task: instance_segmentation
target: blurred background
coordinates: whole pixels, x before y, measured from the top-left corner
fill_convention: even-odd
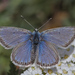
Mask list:
[[[27,20],[36,28],[38,28],[49,20],[49,18],[52,18],[52,20],[50,21],[42,28],[39,30],[41,31],[52,28],[66,26],[75,26],[75,0],[0,0],[0,27],[2,26],[17,27],[28,29],[28,30],[33,31],[33,28],[31,27],[25,22],[24,21],[21,17],[22,14],[25,18]],[[10,59],[11,51],[13,50],[5,50],[1,45],[0,48],[0,75],[7,75],[8,70],[9,72],[10,66]]]

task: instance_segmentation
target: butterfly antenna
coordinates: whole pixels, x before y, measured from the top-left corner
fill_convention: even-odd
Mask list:
[[[51,17],[48,21],[39,28],[37,29],[39,30],[49,22],[52,18]]]
[[[25,22],[27,22],[34,30],[35,28],[24,18],[21,14],[21,18],[23,18]]]

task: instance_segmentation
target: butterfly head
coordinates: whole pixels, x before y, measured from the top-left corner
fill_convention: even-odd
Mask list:
[[[33,31],[38,32],[38,29],[37,28]]]

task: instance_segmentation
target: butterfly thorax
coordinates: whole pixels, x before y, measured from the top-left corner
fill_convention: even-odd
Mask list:
[[[33,43],[34,45],[38,45],[39,41],[39,32],[37,31],[36,30],[33,34]]]

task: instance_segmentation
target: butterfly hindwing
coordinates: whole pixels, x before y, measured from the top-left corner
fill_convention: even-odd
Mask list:
[[[45,41],[41,41],[39,44],[39,49],[38,47],[39,52],[38,55],[37,64],[42,67],[47,67],[45,68],[49,67],[49,68],[53,66],[54,65],[55,65],[59,62],[59,58],[58,54],[55,49],[53,45],[52,44]]]
[[[0,28],[0,39],[1,45],[5,47],[6,49],[10,49],[14,47],[20,43],[25,41],[29,39],[31,35],[31,32],[28,30],[20,28],[12,27],[4,27]]]
[[[66,47],[74,40],[75,36],[75,28],[73,27],[61,27],[59,28],[49,29],[42,32],[41,35],[42,39],[46,41],[50,42],[60,47]]]
[[[29,39],[28,41],[22,43],[16,46],[13,50],[11,56],[11,61],[16,65],[22,67],[26,67],[30,65],[31,63],[32,65],[31,59],[31,55],[32,47],[32,43]]]

